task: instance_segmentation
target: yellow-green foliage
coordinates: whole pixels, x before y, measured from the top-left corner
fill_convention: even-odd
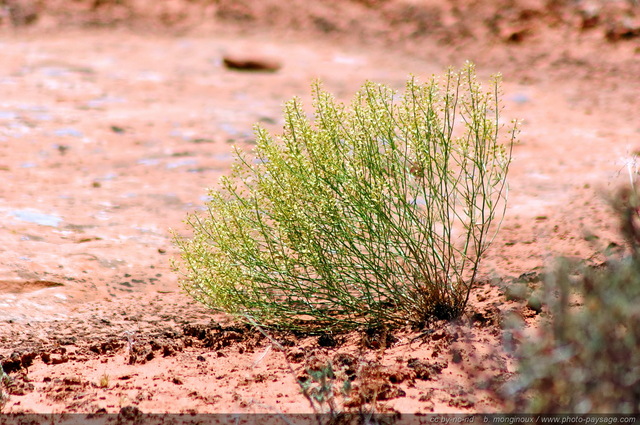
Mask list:
[[[295,328],[344,329],[385,324],[423,323],[431,317],[450,318],[462,313],[480,260],[491,239],[490,224],[503,212],[506,176],[516,127],[510,132],[504,145],[499,140],[499,81],[496,77],[487,93],[476,80],[473,64],[469,65],[423,84],[411,78],[401,96],[386,86],[369,82],[358,92],[349,107],[339,103],[317,83],[313,87],[315,120],[311,123],[297,97],[287,103],[284,109],[285,123],[283,134],[273,137],[264,128],[256,127],[257,145],[251,154],[238,150],[231,174],[221,179],[219,187],[211,191],[207,214],[191,214],[186,221],[193,230],[193,238],[176,240],[182,252],[182,261],[178,266],[184,276],[184,288],[198,300],[214,309],[242,317],[249,315],[262,325]]]

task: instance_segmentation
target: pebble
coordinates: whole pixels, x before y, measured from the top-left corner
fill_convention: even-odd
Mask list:
[[[83,133],[80,131],[73,128],[62,128],[54,131],[54,135],[61,137],[76,137],[80,138],[83,137]]]
[[[262,56],[251,56],[235,55],[225,55],[223,58],[223,63],[226,68],[236,70],[251,71],[274,72],[281,68],[282,64],[276,59]]]
[[[28,210],[15,210],[9,213],[19,220],[33,223],[41,225],[54,227],[58,227],[62,219],[59,217],[54,215],[41,213],[36,211]]]

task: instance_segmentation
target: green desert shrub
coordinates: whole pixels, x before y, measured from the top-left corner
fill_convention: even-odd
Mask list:
[[[411,77],[402,95],[384,85],[366,82],[348,107],[338,102],[317,83],[313,87],[315,118],[312,122],[297,97],[285,105],[283,134],[273,136],[260,126],[255,127],[256,145],[251,154],[236,149],[236,159],[230,175],[222,178],[218,188],[211,190],[206,213],[189,215],[187,222],[194,234],[190,238],[175,238],[183,256],[176,265],[183,275],[183,286],[192,296],[213,309],[253,319],[261,325],[310,330],[343,330],[362,327],[425,322],[430,318],[453,318],[463,311],[481,259],[494,234],[505,204],[505,183],[516,126],[502,139],[499,117],[499,77],[495,77],[488,92],[477,82],[473,65],[468,64],[459,71],[450,70],[443,76],[423,84]]]
[[[513,409],[518,412],[547,413],[640,413],[640,215],[640,206],[636,192],[631,190],[617,197],[614,203],[621,219],[621,228],[631,247],[631,255],[610,257],[604,267],[572,266],[568,261],[561,261],[557,269],[545,282],[549,319],[540,328],[535,336],[522,343],[518,349],[519,377],[508,386],[508,396],[514,404]]]
[[[5,390],[11,383],[11,379],[5,372],[1,363],[0,364],[0,415],[4,412],[5,407],[8,402],[10,398],[8,391],[5,394]]]

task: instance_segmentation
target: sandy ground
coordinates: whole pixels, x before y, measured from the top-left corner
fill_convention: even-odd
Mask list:
[[[640,71],[640,39],[633,35],[616,36],[617,21],[599,21],[585,29],[585,15],[568,15],[569,24],[557,27],[550,11],[531,19],[505,12],[500,22],[508,22],[485,39],[461,32],[456,43],[457,13],[442,11],[443,27],[417,35],[410,19],[380,27],[378,38],[358,37],[340,30],[346,18],[334,20],[338,29],[320,37],[316,31],[268,25],[256,18],[248,24],[237,18],[193,31],[134,28],[116,24],[103,28],[61,24],[59,13],[44,14],[36,27],[12,27],[7,19],[0,41],[0,171],[3,181],[0,200],[0,359],[11,380],[4,412],[118,412],[131,405],[143,412],[243,412],[292,413],[313,411],[295,381],[331,362],[336,370],[336,389],[348,379],[354,388],[349,397],[336,396],[348,409],[363,406],[382,412],[499,412],[509,408],[500,395],[501,384],[514,377],[516,366],[504,344],[503,322],[515,314],[532,330],[541,315],[524,301],[505,296],[506,288],[520,281],[536,289],[541,275],[558,255],[599,263],[599,248],[622,243],[616,235],[616,224],[601,198],[634,172],[634,158],[640,146]],[[183,294],[168,262],[178,254],[169,231],[187,232],[182,222],[187,213],[203,207],[207,192],[230,167],[232,146],[251,149],[253,124],[259,122],[276,132],[281,125],[281,104],[296,94],[308,102],[310,82],[320,77],[327,89],[346,102],[366,78],[401,89],[409,73],[423,78],[473,59],[483,80],[496,71],[504,73],[504,120],[519,118],[524,122],[510,173],[509,205],[503,226],[482,266],[481,277],[465,317],[453,323],[442,322],[425,331],[400,330],[388,335],[355,334],[332,336],[272,335],[285,349],[284,353],[258,332],[212,314]],[[267,59],[281,67],[273,72],[243,72],[224,67],[225,55]],[[377,34],[367,26],[361,34]]]

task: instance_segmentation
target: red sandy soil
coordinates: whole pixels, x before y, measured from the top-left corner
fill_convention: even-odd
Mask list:
[[[615,222],[601,197],[629,177],[640,142],[640,27],[634,2],[487,1],[483,2],[387,0],[326,2],[165,1],[146,6],[143,1],[4,2],[0,43],[0,218],[0,359],[11,380],[4,412],[117,412],[130,405],[144,412],[312,412],[295,380],[331,361],[336,371],[336,388],[350,378],[354,389],[349,399],[337,398],[354,409],[363,404],[383,412],[502,412],[511,408],[501,395],[501,384],[514,377],[517,366],[505,346],[503,325],[509,316],[522,317],[530,330],[543,315],[504,292],[517,281],[539,288],[540,275],[558,255],[598,263],[600,248],[619,241]],[[296,95],[308,102],[310,82],[319,77],[327,89],[346,102],[366,78],[401,89],[409,73],[425,79],[469,59],[477,63],[482,80],[499,71],[504,75],[504,118],[524,120],[510,174],[509,206],[501,230],[483,264],[481,278],[465,317],[452,323],[440,322],[425,331],[398,330],[390,334],[319,336],[273,335],[285,348],[284,353],[256,331],[209,312],[183,293],[169,263],[177,254],[169,229],[186,234],[185,214],[202,207],[209,188],[230,168],[232,146],[251,149],[253,124],[259,122],[277,132],[283,102]],[[281,68],[272,72],[242,72],[224,67],[225,55],[276,62]]]

